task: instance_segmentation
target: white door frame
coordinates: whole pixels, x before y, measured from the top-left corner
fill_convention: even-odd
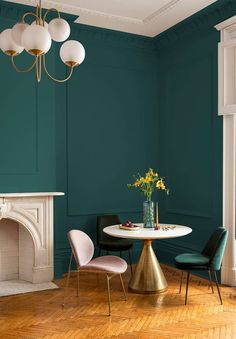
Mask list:
[[[214,27],[221,32],[221,41],[219,44],[218,78],[219,115],[223,115],[223,225],[229,230],[229,235],[224,257],[221,272],[221,283],[232,286],[236,286],[236,234],[235,230],[236,226],[235,220],[236,212],[236,132],[236,16],[230,18]]]

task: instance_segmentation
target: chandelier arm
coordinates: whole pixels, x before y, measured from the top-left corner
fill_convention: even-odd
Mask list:
[[[30,16],[28,15],[33,16],[36,18],[36,23],[39,19],[39,18],[37,14],[32,12],[29,12],[25,13],[22,17],[22,22],[25,23],[25,20],[26,16]]]
[[[41,19],[43,19],[42,16],[42,0],[39,0],[39,19],[40,25],[43,20]]]
[[[14,56],[11,56],[11,63],[15,70],[20,73],[25,73],[29,72],[33,69],[37,62],[37,56],[35,59],[33,63],[29,68],[25,69],[19,69],[15,64],[14,60]]]
[[[40,5],[36,4],[36,13],[37,19],[36,20],[36,24],[40,24],[39,19],[39,6]]]
[[[36,58],[36,78],[39,83],[41,79],[41,72],[42,74],[41,69],[42,69],[41,62],[41,56],[40,56]]]
[[[60,12],[55,8],[52,8],[48,9],[45,13],[43,18],[43,22],[45,22],[46,18],[47,15],[51,12],[53,12],[51,11],[57,12],[58,18],[62,17],[60,16]]]
[[[54,80],[54,81],[59,83],[63,83],[69,80],[71,77],[73,73],[73,68],[75,67],[70,67],[70,72],[68,76],[64,79],[57,79],[50,75],[46,67],[46,60],[45,55],[42,56],[43,60],[43,67],[45,71],[45,72],[50,79]]]

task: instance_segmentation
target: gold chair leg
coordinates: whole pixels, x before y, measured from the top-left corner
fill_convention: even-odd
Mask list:
[[[182,288],[183,276],[184,272],[182,270],[181,272],[180,285],[179,290],[179,294],[181,294]]]
[[[125,302],[126,300],[127,302],[127,297],[124,285],[121,273],[119,276],[120,276],[120,279],[123,291],[124,295]]]
[[[216,285],[217,287],[219,298],[222,306],[222,304],[223,304],[220,290],[217,277],[216,272],[215,270],[214,272]]]
[[[64,295],[62,307],[63,306],[64,308],[65,304],[65,300],[67,293],[69,282],[71,271],[71,266],[73,255],[73,253],[71,253],[69,265],[68,270],[66,282],[66,285],[64,291]]]
[[[108,274],[106,274],[107,282],[108,299],[109,311],[109,316],[111,316],[111,302],[110,287],[110,278]]]
[[[185,306],[187,303],[188,292],[188,288],[189,282],[190,272],[187,272],[187,275],[186,288],[185,302]]]
[[[213,293],[214,293],[214,289],[211,276],[211,272],[209,269],[208,272],[210,283],[211,288],[212,292]]]

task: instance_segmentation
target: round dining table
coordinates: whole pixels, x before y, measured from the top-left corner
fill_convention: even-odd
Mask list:
[[[136,293],[147,294],[161,293],[167,290],[168,287],[166,279],[155,254],[152,247],[152,241],[158,239],[167,239],[185,236],[191,233],[192,229],[189,227],[181,225],[165,224],[159,224],[159,229],[149,228],[144,228],[142,223],[134,224],[140,228],[137,230],[129,230],[121,229],[119,224],[106,227],[102,231],[111,236],[120,238],[144,240],[143,248],[138,262],[135,268],[135,270],[129,282],[129,290]]]

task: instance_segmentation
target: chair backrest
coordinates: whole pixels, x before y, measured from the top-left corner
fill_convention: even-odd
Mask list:
[[[72,230],[68,232],[68,237],[72,251],[78,267],[83,266],[89,263],[93,256],[94,252],[94,246],[92,241],[89,236],[85,233],[79,230]]]
[[[120,224],[121,223],[119,217],[116,215],[103,215],[97,217],[97,244],[99,245],[101,241],[114,241],[114,237],[112,237],[104,233],[103,230],[106,227],[112,225]]]
[[[222,227],[218,227],[213,233],[207,242],[202,252],[202,254],[206,255],[206,256],[210,257],[210,261],[209,266],[212,270],[220,270],[223,257],[226,245],[228,234],[228,230]]]

